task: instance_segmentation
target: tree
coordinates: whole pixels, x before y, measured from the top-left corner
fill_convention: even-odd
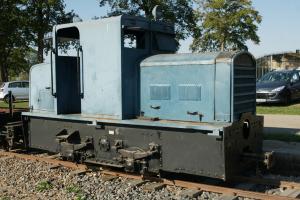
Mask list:
[[[0,9],[0,63],[1,81],[8,81],[10,75],[14,76],[21,72],[28,71],[31,65],[36,63],[36,51],[32,49],[37,46],[38,62],[43,62],[43,53],[49,49],[50,45],[44,41],[45,34],[52,31],[52,27],[57,24],[71,22],[75,15],[73,11],[69,12],[65,12],[64,0],[1,0]]]
[[[0,7],[0,33],[1,31],[0,40],[0,63],[1,79],[4,83],[4,81],[8,81],[9,75],[9,69],[11,65],[15,68],[21,67],[20,68],[24,67],[23,63],[28,47],[27,36],[29,31],[26,25],[26,17],[23,11],[24,9],[24,5],[22,0],[2,0]]]
[[[199,32],[197,29],[197,21],[195,13],[193,9],[193,0],[100,0],[100,6],[108,5],[112,11],[108,13],[108,16],[114,16],[122,14],[127,14],[137,16],[143,16],[149,19],[153,19],[152,13],[152,9],[158,4],[163,11],[162,18],[165,20],[175,24],[177,39],[179,40],[187,38],[187,37]]]
[[[69,12],[65,12],[65,7],[64,0],[27,0],[26,10],[29,18],[29,26],[31,30],[31,38],[33,46],[37,47],[38,51],[38,61],[43,63],[43,55],[44,51],[48,51],[50,47],[49,44],[45,44],[44,38],[46,33],[51,32],[54,25],[59,24],[72,22],[73,17],[76,16],[73,11]]]
[[[262,18],[256,10],[252,6],[251,0],[208,0],[203,4],[204,8],[200,12],[202,28],[202,34],[197,34],[192,43],[191,48],[194,51],[214,51],[219,50],[223,51],[230,50],[247,50],[246,41],[250,40],[257,44],[261,41],[260,40],[257,34],[258,26],[261,22]]]
[[[23,78],[27,79],[28,78],[28,74],[30,67],[38,63],[37,56],[37,51],[31,48],[26,49],[25,51],[21,48],[15,48],[17,49],[13,49],[13,50],[9,58],[8,57],[9,63],[8,73],[10,79],[15,78],[20,78],[20,74],[21,76],[23,73]]]

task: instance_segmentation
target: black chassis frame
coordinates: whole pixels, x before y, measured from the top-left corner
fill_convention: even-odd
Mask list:
[[[95,126],[84,122],[56,119],[33,117],[27,117],[25,118],[29,126],[29,146],[31,147],[58,153],[60,148],[56,135],[64,129],[70,129],[78,131],[80,135],[81,141],[92,138],[93,148],[88,150],[93,155],[84,161],[116,167],[120,167],[129,168],[124,161],[124,156],[120,155],[120,149],[139,149],[147,151],[149,148],[149,144],[156,144],[160,147],[158,153],[141,160],[146,161],[147,171],[152,173],[158,173],[162,171],[205,176],[219,179],[228,180],[250,169],[255,169],[257,162],[242,156],[246,153],[258,154],[262,153],[262,141],[263,119],[262,117],[249,114],[244,114],[239,121],[231,124],[231,126],[224,127],[221,136],[210,135],[208,131],[204,130],[200,131],[198,130],[140,126],[136,125],[127,125],[103,123],[99,123]],[[116,148],[116,143],[121,141],[122,147]],[[106,141],[107,147],[103,147],[103,141]],[[245,125],[245,121],[248,122],[249,130]]]

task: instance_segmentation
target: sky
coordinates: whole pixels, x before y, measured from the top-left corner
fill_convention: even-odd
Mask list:
[[[259,26],[258,35],[261,41],[259,45],[253,44],[250,40],[247,44],[250,52],[257,57],[274,53],[292,51],[296,51],[296,49],[300,49],[300,0],[253,0],[253,7],[258,10],[263,19],[261,24]],[[99,7],[98,0],[65,0],[67,11],[73,10],[84,20],[88,20],[95,16],[103,16],[107,13],[108,9],[107,7]],[[192,38],[189,38],[184,41],[181,41],[180,53],[184,53],[189,52],[189,46],[192,42]]]

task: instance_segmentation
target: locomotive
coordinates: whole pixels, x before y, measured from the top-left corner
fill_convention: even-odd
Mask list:
[[[33,66],[30,71],[30,111],[22,113],[24,123],[28,126],[25,140],[29,148],[36,148],[59,154],[65,159],[80,162],[104,165],[125,170],[129,172],[150,173],[170,172],[197,175],[227,180],[255,166],[256,162],[245,155],[259,155],[262,151],[262,140],[263,118],[256,115],[256,61],[249,52],[221,52],[177,54],[174,25],[165,22],[149,20],[145,18],[123,15],[104,19],[58,25],[53,28],[51,57],[50,62]]]

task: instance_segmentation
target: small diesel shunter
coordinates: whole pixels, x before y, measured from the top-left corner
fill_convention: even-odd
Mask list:
[[[245,155],[259,155],[262,151],[262,136],[263,118],[256,116],[256,61],[249,52],[224,52],[185,54],[176,54],[177,44],[175,37],[174,26],[164,22],[152,21],[143,18],[123,15],[104,19],[55,26],[53,30],[53,48],[51,52],[51,62],[32,66],[30,73],[30,111],[23,113],[23,117],[28,123],[29,146],[61,154],[64,159],[122,168],[127,171],[145,173],[159,173],[163,171],[204,176],[227,180],[250,168],[257,163]]]

